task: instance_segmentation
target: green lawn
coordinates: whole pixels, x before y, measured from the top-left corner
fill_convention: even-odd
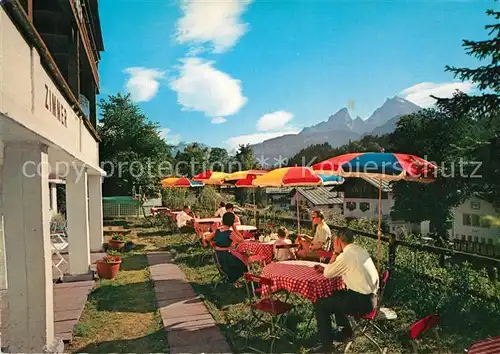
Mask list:
[[[123,255],[121,269],[116,280],[104,280],[98,281],[89,298],[79,323],[75,330],[73,341],[70,346],[65,348],[68,352],[119,353],[136,352],[168,352],[166,336],[159,313],[156,309],[154,291],[149,275],[145,250],[155,250],[159,248],[154,244],[155,236],[150,237],[146,242],[141,242],[133,232],[128,238],[135,242],[137,250]]]

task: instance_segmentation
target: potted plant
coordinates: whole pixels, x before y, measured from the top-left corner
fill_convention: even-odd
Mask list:
[[[118,250],[123,248],[125,244],[125,240],[123,236],[118,234],[116,234],[112,236],[111,240],[109,240],[108,244],[109,248]]]
[[[121,256],[115,251],[109,251],[107,255],[101,259],[96,262],[97,273],[100,279],[107,279],[114,280],[116,277],[120,268],[121,261]]]

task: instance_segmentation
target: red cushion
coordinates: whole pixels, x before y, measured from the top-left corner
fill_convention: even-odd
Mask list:
[[[293,306],[289,304],[276,299],[265,298],[267,299],[263,299],[254,305],[254,308],[261,311],[275,315],[279,315],[290,311],[293,307]]]

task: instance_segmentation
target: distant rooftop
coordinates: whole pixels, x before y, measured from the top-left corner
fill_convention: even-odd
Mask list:
[[[298,187],[297,190],[299,193],[316,206],[321,205],[326,205],[343,204],[344,200],[342,194],[331,187]]]

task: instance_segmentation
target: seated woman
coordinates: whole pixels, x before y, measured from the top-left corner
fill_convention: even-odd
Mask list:
[[[231,213],[235,216],[234,225],[241,225],[240,219],[236,214],[234,209],[234,205],[231,203],[227,203],[226,205],[226,209],[227,213]]]
[[[222,218],[222,225],[215,232],[203,236],[202,240],[204,247],[215,238],[215,249],[220,266],[222,270],[228,277],[229,281],[239,287],[238,281],[247,270],[246,261],[246,257],[240,253],[233,250],[229,247],[233,244],[237,244],[244,241],[244,239],[239,232],[231,230],[231,228],[234,224],[235,220],[235,215],[227,211]]]

